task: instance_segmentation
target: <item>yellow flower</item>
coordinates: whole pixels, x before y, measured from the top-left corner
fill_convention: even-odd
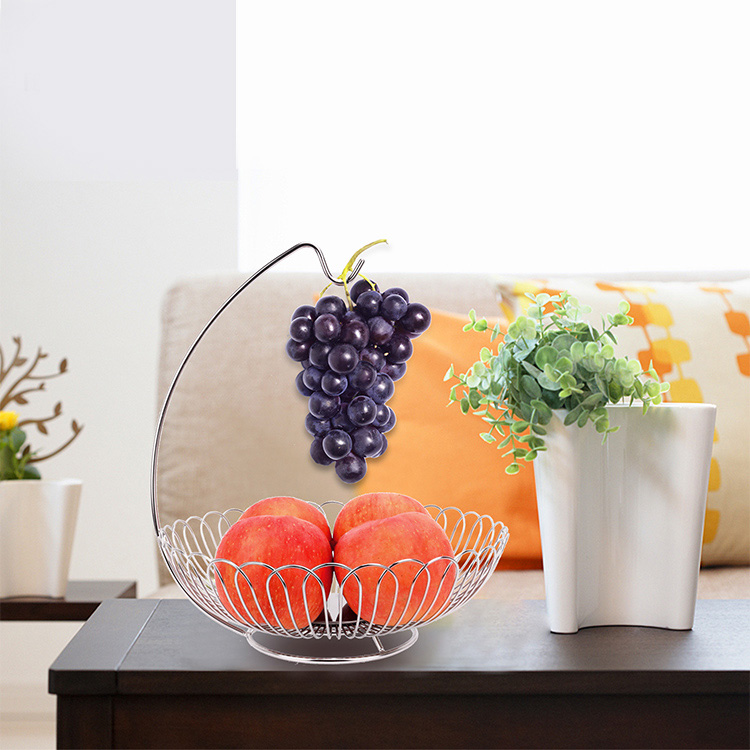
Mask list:
[[[0,411],[0,430],[9,430],[13,429],[16,425],[18,421],[18,413],[11,411]]]

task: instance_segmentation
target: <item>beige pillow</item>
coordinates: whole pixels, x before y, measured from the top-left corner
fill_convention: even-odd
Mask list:
[[[577,278],[550,278],[536,279],[502,278],[497,281],[498,302],[505,315],[511,320],[531,303],[525,293],[568,291],[593,309],[590,319],[596,324],[602,314],[617,311],[617,303],[623,299],[629,301],[634,322],[630,327],[616,329],[618,354],[639,359],[645,369],[652,361],[660,377],[671,385],[667,400],[675,402],[701,402],[717,404],[717,419],[707,501],[702,560],[703,565],[748,564],[750,559],[750,279],[722,282],[702,282],[612,281]]]

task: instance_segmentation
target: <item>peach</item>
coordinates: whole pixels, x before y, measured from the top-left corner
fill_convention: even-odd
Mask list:
[[[417,512],[430,515],[421,503],[409,496],[393,492],[371,492],[356,497],[348,501],[341,509],[334,524],[333,539],[334,545],[347,532],[357,526],[370,521],[381,519],[406,512]]]
[[[332,580],[331,560],[332,553],[329,541],[318,527],[307,521],[290,516],[250,516],[233,524],[223,536],[216,551],[216,558],[227,562],[215,562],[215,580],[219,599],[229,612],[238,619],[251,624],[267,624],[284,628],[305,627],[323,611]],[[318,566],[327,566],[314,571],[320,581],[307,571]],[[271,570],[284,566],[302,566],[288,568],[275,573]]]
[[[330,526],[324,513],[316,506],[309,502],[290,496],[275,496],[260,500],[253,504],[241,515],[239,520],[253,516],[264,515],[282,516],[286,515],[296,517],[310,522],[319,528],[332,544]]]
[[[342,593],[349,606],[364,619],[378,625],[401,625],[411,621],[421,621],[438,614],[447,601],[456,579],[456,568],[451,543],[440,525],[426,513],[407,512],[363,523],[343,534],[334,548],[334,561],[353,569],[365,565],[355,575],[344,568],[336,567],[336,576],[342,587]],[[390,572],[385,572],[382,566],[390,566]]]

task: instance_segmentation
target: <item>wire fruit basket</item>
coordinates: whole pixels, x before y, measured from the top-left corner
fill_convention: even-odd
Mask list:
[[[245,636],[253,648],[279,658],[306,663],[365,661],[392,655],[410,647],[418,637],[417,628],[452,613],[473,597],[495,569],[509,536],[505,525],[473,512],[465,513],[456,508],[426,507],[446,533],[456,556],[444,556],[429,561],[401,560],[389,566],[366,564],[353,568],[335,562],[310,569],[296,564],[275,568],[254,561],[240,566],[215,556],[221,538],[242,513],[240,509],[213,511],[165,526],[159,533],[158,544],[176,581],[199,608],[223,625]],[[329,655],[294,650],[293,638],[307,641],[372,639],[372,646],[361,652]],[[384,604],[389,616],[380,624],[365,619],[346,602],[360,603],[365,597]],[[326,603],[319,614],[309,604],[321,598]],[[295,611],[293,598],[301,599],[304,605]],[[253,575],[253,568],[263,568],[264,576]],[[238,605],[226,604],[229,598],[242,602]],[[290,570],[298,574],[294,582],[290,582]],[[411,566],[405,576],[402,569],[407,564]],[[329,588],[324,579],[333,580]]]
[[[159,447],[169,402],[187,362],[207,331],[237,296],[255,279],[294,250],[307,245],[316,251],[324,272],[332,283],[342,283],[331,276],[321,251],[305,242],[289,249],[260,269],[234,292],[207,323],[186,354],[168,390],[157,425],[151,465],[151,509],[158,545],[171,575],[193,603],[215,621],[245,637],[253,648],[270,656],[299,663],[328,664],[358,663],[391,656],[412,646],[418,638],[418,628],[456,611],[476,594],[496,568],[508,539],[508,528],[488,516],[451,507],[426,506],[426,510],[449,538],[453,554],[427,560],[405,559],[386,565],[367,563],[352,568],[333,560],[312,568],[294,564],[275,567],[257,561],[240,565],[216,556],[220,540],[244,512],[237,508],[177,520],[162,527],[159,516],[157,477]],[[315,506],[329,516],[337,512],[344,503],[333,501]],[[361,260],[347,282],[360,271]]]

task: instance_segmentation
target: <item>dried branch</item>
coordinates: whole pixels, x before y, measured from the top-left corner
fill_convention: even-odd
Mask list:
[[[21,428],[29,424],[35,424],[38,430],[43,434],[49,434],[45,424],[59,417],[62,413],[62,403],[59,402],[55,405],[53,414],[45,418],[35,419],[30,418],[25,420],[19,421],[17,426]]]
[[[32,457],[27,463],[37,463],[52,457],[58,454],[72,443],[77,437],[83,429],[83,425],[79,426],[74,419],[71,424],[73,435],[63,444],[58,448],[50,453],[45,455]]]
[[[47,358],[48,354],[44,352],[40,346],[31,365],[21,374],[0,399],[0,411],[14,400],[21,404],[26,403],[23,400],[17,401],[18,394],[15,389],[25,380],[40,380],[45,381],[64,374],[67,370],[67,359],[61,360],[56,373],[44,374],[35,374],[34,370],[41,360]],[[21,341],[20,337],[14,337],[17,348],[15,355],[8,367],[2,374],[0,378],[0,384],[13,368],[23,367],[28,360],[24,357],[20,357],[21,345]],[[23,394],[28,391],[22,391]]]
[[[30,375],[38,363],[45,355],[40,347],[32,363],[27,369],[8,389],[5,394],[0,400],[0,410],[13,400],[15,388]],[[10,365],[8,373],[15,367],[23,366],[27,360],[24,358],[16,357],[14,361]]]
[[[10,403],[14,401],[19,404],[23,405],[28,403],[28,401],[24,395],[32,392],[41,391],[45,390],[45,384],[43,381],[41,384],[33,388],[29,388],[24,390],[19,391],[12,396],[7,403]]]

